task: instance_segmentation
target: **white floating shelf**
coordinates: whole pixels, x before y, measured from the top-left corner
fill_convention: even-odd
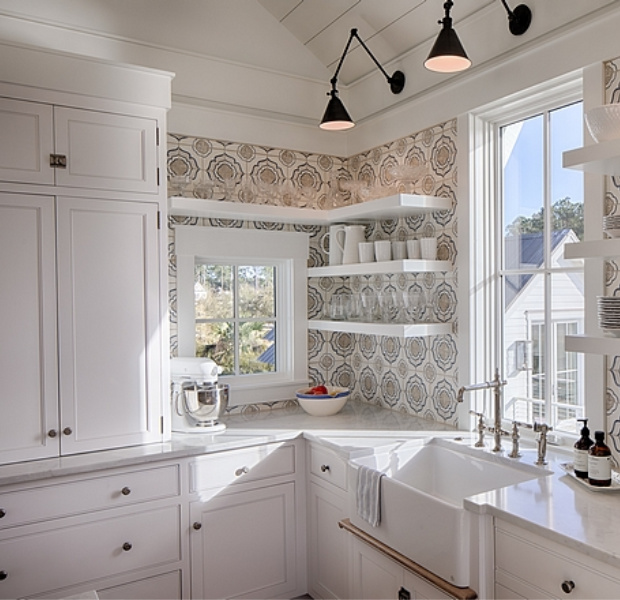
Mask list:
[[[322,331],[343,332],[358,334],[364,334],[382,336],[389,336],[405,338],[431,336],[448,334],[452,333],[452,323],[427,323],[405,324],[383,323],[372,323],[345,321],[315,320],[308,320],[308,328]]]
[[[594,258],[603,258],[620,256],[620,238],[616,239],[611,239],[590,241],[575,243],[567,243],[564,247],[564,259]]]
[[[565,338],[566,351],[615,356],[620,354],[620,338],[600,336],[576,335],[570,335]]]
[[[210,218],[276,222],[294,224],[309,224],[326,225],[337,222],[349,222],[393,219],[440,210],[447,210],[451,208],[451,199],[408,194],[395,195],[362,203],[328,210],[248,204],[239,202],[208,200],[184,197],[169,197],[169,215],[192,216]]]
[[[360,263],[309,268],[308,271],[308,277],[343,277],[361,275],[368,275],[389,273],[392,274],[426,272],[446,272],[454,270],[451,261],[439,260],[430,260],[408,259],[406,260],[396,260],[366,263]]]
[[[597,174],[608,175],[620,175],[620,139],[597,143],[568,151],[563,152],[563,167],[575,169]]]

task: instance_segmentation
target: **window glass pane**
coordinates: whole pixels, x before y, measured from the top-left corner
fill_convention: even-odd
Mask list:
[[[204,318],[210,318],[231,319],[234,315],[233,282],[233,268],[228,265],[216,265],[196,264],[195,271],[194,293],[195,297],[195,315],[197,319]]]
[[[222,374],[234,374],[234,322],[223,322],[200,323],[196,323],[196,357],[207,357],[213,360],[223,369]]]
[[[544,284],[544,274],[529,274],[504,276],[504,371],[507,384],[504,389],[504,418],[531,423],[535,420],[544,420],[545,372],[544,311],[545,307]]]
[[[240,323],[240,374],[251,374],[265,372],[272,372],[276,370],[275,324],[272,322],[251,321]]]
[[[580,102],[557,109],[550,113],[550,177],[552,212],[553,241],[568,231],[572,232],[577,240],[583,240],[584,229],[583,216],[583,172],[572,169],[566,169],[562,167],[562,152],[583,146],[583,128],[575,125],[583,123],[583,104]]]
[[[504,269],[532,268],[540,266],[544,256],[544,246],[537,239],[542,237],[544,218],[543,202],[544,198],[544,121],[542,114],[501,128],[502,190],[504,205],[504,226],[505,240]]]
[[[275,268],[267,266],[240,266],[238,269],[239,285],[239,318],[262,318],[275,316],[275,290],[274,286]]]

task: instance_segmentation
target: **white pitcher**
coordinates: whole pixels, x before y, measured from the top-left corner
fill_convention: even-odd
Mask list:
[[[365,241],[365,225],[352,225],[345,227],[345,237],[343,255],[342,264],[350,264],[359,262],[359,244]]]
[[[345,240],[345,224],[336,224],[329,227],[329,231],[321,237],[321,245],[323,249],[328,252],[330,266],[343,264],[343,256]],[[328,242],[328,248],[325,247],[327,240]]]

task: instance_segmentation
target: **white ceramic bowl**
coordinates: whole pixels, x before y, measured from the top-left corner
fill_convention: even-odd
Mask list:
[[[596,142],[606,141],[620,138],[620,104],[607,104],[588,110],[585,115],[585,121],[591,135]]]
[[[305,412],[313,416],[329,416],[337,414],[345,405],[351,390],[345,388],[333,387],[327,386],[328,391],[328,395],[310,395],[306,393],[311,388],[305,388],[297,391],[296,396],[299,403]]]

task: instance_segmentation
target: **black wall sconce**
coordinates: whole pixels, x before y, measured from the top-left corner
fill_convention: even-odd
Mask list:
[[[532,13],[529,7],[524,4],[521,4],[515,7],[514,11],[509,8],[505,0],[501,0],[502,3],[508,14],[509,25],[509,29],[512,34],[516,36],[524,34],[528,29],[531,23],[532,17]]]
[[[466,69],[471,66],[471,61],[468,57],[455,31],[452,27],[452,19],[450,16],[450,11],[453,6],[453,0],[448,0],[444,3],[445,17],[437,23],[442,24],[442,28],[424,64],[428,70],[444,73],[449,73],[458,72]]]
[[[357,33],[357,29],[353,28],[335,72],[330,82],[332,87],[331,91],[327,94],[330,98],[325,112],[319,126],[321,129],[337,131],[338,130],[344,130],[352,128],[355,124],[338,96],[338,91],[336,86],[338,75],[353,39],[356,38],[386,78],[391,90],[393,94],[398,94],[404,89],[405,81],[405,76],[403,72],[398,70],[390,77]]]

